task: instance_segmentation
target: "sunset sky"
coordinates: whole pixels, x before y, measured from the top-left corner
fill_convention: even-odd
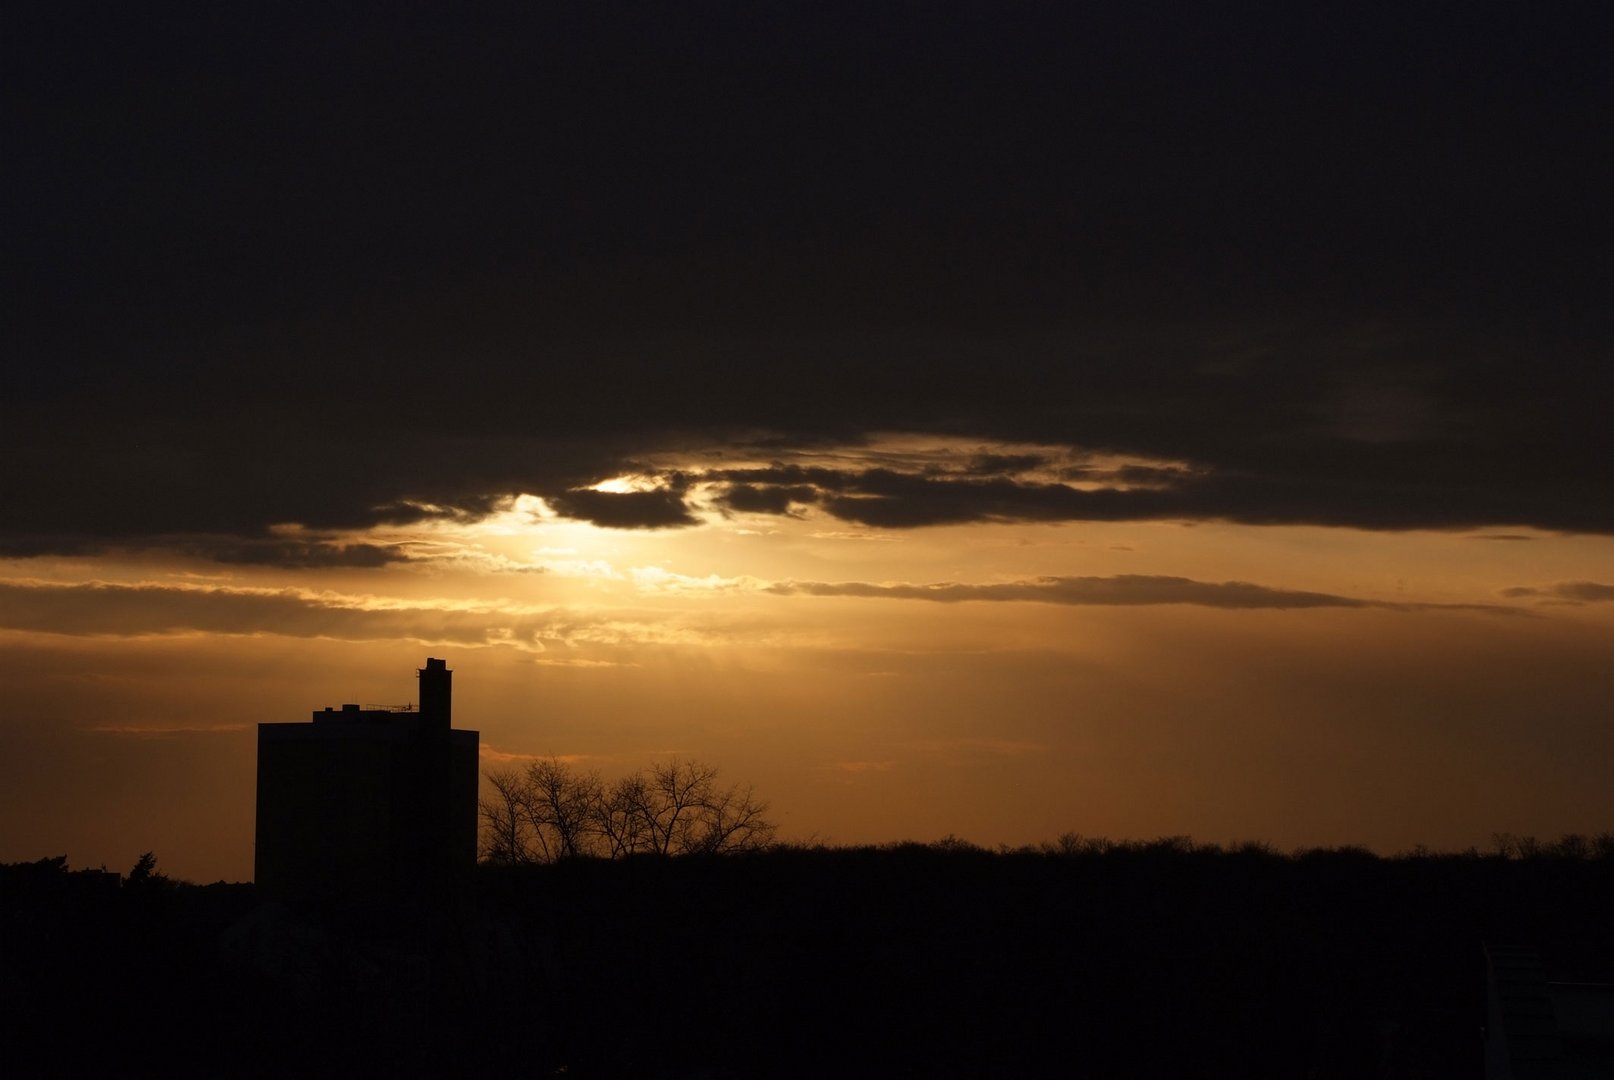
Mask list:
[[[4,33],[6,332],[0,399],[0,633],[8,685],[0,721],[0,862],[52,856],[124,870],[150,848],[168,872],[200,881],[251,877],[255,724],[302,719],[325,704],[408,702],[426,655],[454,668],[456,725],[482,731],[484,768],[553,755],[610,776],[670,754],[706,759],[771,802],[784,838],[848,843],[955,836],[994,846],[1082,833],[1405,848],[1614,827],[1614,376],[1610,364],[1614,81],[1600,28],[1519,5],[994,4],[328,6],[312,17],[228,4],[9,12]]]

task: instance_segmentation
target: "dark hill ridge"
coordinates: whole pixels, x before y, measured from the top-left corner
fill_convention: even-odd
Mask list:
[[[96,1030],[105,1061],[130,1071],[129,1048],[159,1048],[165,1075],[226,1070],[274,1075],[305,1067],[316,1043],[326,1062],[352,1072],[609,1076],[1162,1076],[1471,1077],[1480,1073],[1485,1010],[1485,942],[1534,946],[1556,980],[1596,980],[1614,972],[1614,858],[1593,847],[1520,857],[1465,855],[1380,858],[1352,849],[1283,856],[1255,847],[1225,852],[1168,840],[1146,845],[1068,845],[1064,852],[991,853],[956,843],[852,849],[784,849],[739,857],[589,861],[480,871],[474,892],[453,910],[295,911],[258,904],[249,887],[152,884],[107,891],[34,864],[3,869],[5,1045],[16,1055],[95,1054],[50,1032]]]

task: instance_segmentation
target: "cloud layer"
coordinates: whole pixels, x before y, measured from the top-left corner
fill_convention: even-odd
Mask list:
[[[924,585],[854,582],[839,583],[792,581],[773,584],[767,591],[787,595],[834,596],[920,600],[944,603],[979,601],[1012,601],[1084,606],[1146,606],[1180,604],[1226,609],[1384,608],[1406,610],[1436,607],[1504,612],[1512,610],[1493,605],[1444,605],[1410,604],[1353,598],[1334,594],[1274,588],[1241,581],[1207,582],[1172,576],[1118,575],[1107,577],[1043,577],[1031,580],[992,584],[937,583]]]
[[[1574,581],[1545,586],[1517,586],[1502,590],[1502,596],[1516,599],[1535,598],[1556,602],[1581,604],[1585,603],[1614,602],[1614,585],[1587,581]]]
[[[386,551],[275,546],[275,525],[332,533],[448,515],[475,517],[520,491],[607,528],[686,527],[699,509],[679,490],[611,494],[596,483],[694,445],[797,451],[896,430],[1190,462],[1194,471],[1089,488],[1001,452],[932,476],[910,462],[733,472],[713,498],[737,513],[818,512],[884,528],[981,521],[1177,518],[1395,528],[1485,526],[1614,533],[1614,441],[1606,265],[1614,176],[1599,156],[1614,78],[1581,15],[1466,12],[1461,27],[1409,25],[1399,4],[1359,4],[1346,21],[1306,6],[1235,12],[1127,5],[949,5],[916,24],[897,7],[830,4],[638,15],[497,3],[478,19],[333,10],[316,31],[291,17],[251,27],[114,13],[93,21],[39,7],[4,35],[10,159],[7,385],[0,397],[0,555],[27,556],[132,544],[307,567],[388,559]]]
[[[294,589],[261,589],[195,585],[82,583],[78,584],[0,581],[0,628],[65,635],[126,637],[175,634],[266,635],[358,641],[402,640],[467,647],[502,645],[539,652],[553,646],[712,641],[716,632],[679,619],[641,619],[623,611],[607,614],[510,602],[404,601]]]
[[[270,635],[355,641],[400,640],[466,646],[504,645],[540,652],[552,646],[712,642],[728,634],[715,618],[636,614],[630,610],[592,611],[508,601],[404,601],[309,590],[163,584],[62,583],[0,580],[0,629],[65,635],[124,637],[167,634]],[[1247,582],[1209,582],[1170,576],[1122,575],[1107,577],[1048,577],[992,584],[938,583],[929,584],[801,581],[722,583],[725,591],[785,597],[843,597],[937,602],[1022,602],[1083,606],[1189,605],[1227,610],[1363,609],[1423,610],[1435,608],[1510,613],[1519,609],[1495,605],[1407,604],[1264,586]],[[648,588],[665,588],[665,583],[650,581]]]

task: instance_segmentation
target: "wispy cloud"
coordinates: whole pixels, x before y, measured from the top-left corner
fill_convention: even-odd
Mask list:
[[[728,639],[715,621],[529,604],[511,600],[405,599],[298,589],[250,588],[192,582],[142,583],[79,582],[64,583],[25,579],[0,582],[0,628],[64,635],[126,637],[187,634],[267,635],[361,641],[396,640],[459,646],[503,645],[540,653],[556,645],[711,644]]]
[[[1536,598],[1546,603],[1582,604],[1614,601],[1614,585],[1588,581],[1573,581],[1541,586],[1519,586],[1503,589],[1500,595],[1510,598]]]
[[[752,590],[768,586],[768,582],[749,576],[725,577],[715,574],[699,577],[676,573],[657,566],[631,567],[627,573],[637,589],[647,592],[672,592],[690,594],[728,592]]]
[[[551,760],[570,765],[574,765],[589,761],[606,761],[612,759],[599,755],[577,754],[538,754],[503,750],[486,741],[479,743],[479,759],[485,763],[508,764],[520,764]]]
[[[1407,610],[1427,608],[1470,609],[1504,612],[1515,610],[1498,605],[1451,605],[1417,604],[1373,600],[1319,592],[1275,588],[1242,581],[1208,582],[1173,576],[1121,575],[1106,577],[1048,577],[989,584],[945,582],[925,584],[897,583],[784,581],[768,587],[766,591],[787,595],[881,598],[953,603],[980,601],[999,602],[1029,602],[1084,606],[1128,606],[1189,605],[1230,609],[1383,608]]]

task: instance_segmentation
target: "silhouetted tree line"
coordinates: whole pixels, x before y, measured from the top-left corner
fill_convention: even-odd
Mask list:
[[[994,850],[1001,854],[1076,856],[1135,853],[1263,856],[1273,858],[1331,856],[1376,860],[1381,858],[1368,848],[1350,845],[1330,848],[1299,848],[1289,857],[1272,845],[1261,841],[1234,842],[1225,846],[1212,842],[1200,842],[1183,835],[1165,836],[1148,840],[1114,840],[1068,832],[1051,841],[1019,847],[1003,845]],[[1552,841],[1502,832],[1494,834],[1488,852],[1474,846],[1459,852],[1440,852],[1421,845],[1388,858],[1394,860],[1417,859],[1503,859],[1614,860],[1614,831],[1588,835],[1569,832]],[[988,850],[950,836],[936,843],[936,847],[981,851]]]
[[[959,839],[851,847],[777,845],[742,857],[705,860],[562,860],[545,865],[483,867],[482,903],[548,974],[535,999],[501,1014],[514,1061],[536,1061],[572,1077],[662,1076],[1258,1077],[1469,1079],[1480,1074],[1485,1002],[1485,942],[1539,947],[1555,978],[1596,982],[1614,976],[1614,833],[1523,843],[1503,837],[1487,850],[1412,851],[1385,858],[1357,846],[1284,851],[1260,842],[1213,845],[1182,836],[1119,841],[1069,834],[1044,844],[990,850]],[[543,1030],[521,1029],[523,1016],[542,1015]]]
[[[598,772],[581,772],[556,759],[537,760],[523,769],[490,770],[485,774],[492,792],[480,801],[483,858],[494,864],[543,863],[578,857],[620,858],[633,855],[711,855],[761,850],[773,842],[777,826],[766,818],[768,804],[758,800],[750,786],[718,784],[718,769],[703,762],[675,759],[650,765],[615,781],[605,781]]]
[[[1379,856],[1356,846],[1283,852],[1261,843],[1212,845],[1177,836],[1127,842],[1069,834],[1042,845],[988,850],[963,840],[843,847],[774,844],[727,858],[571,858],[481,866],[470,891],[448,906],[404,910],[299,910],[265,901],[251,885],[196,885],[165,879],[150,856],[125,875],[71,870],[62,857],[0,867],[0,1075],[471,1075],[727,1077],[1290,1077],[1437,1080],[1479,1076],[1485,977],[1482,943],[1536,946],[1556,979],[1606,982],[1614,971],[1614,833],[1543,840],[1500,835],[1488,849]]]

